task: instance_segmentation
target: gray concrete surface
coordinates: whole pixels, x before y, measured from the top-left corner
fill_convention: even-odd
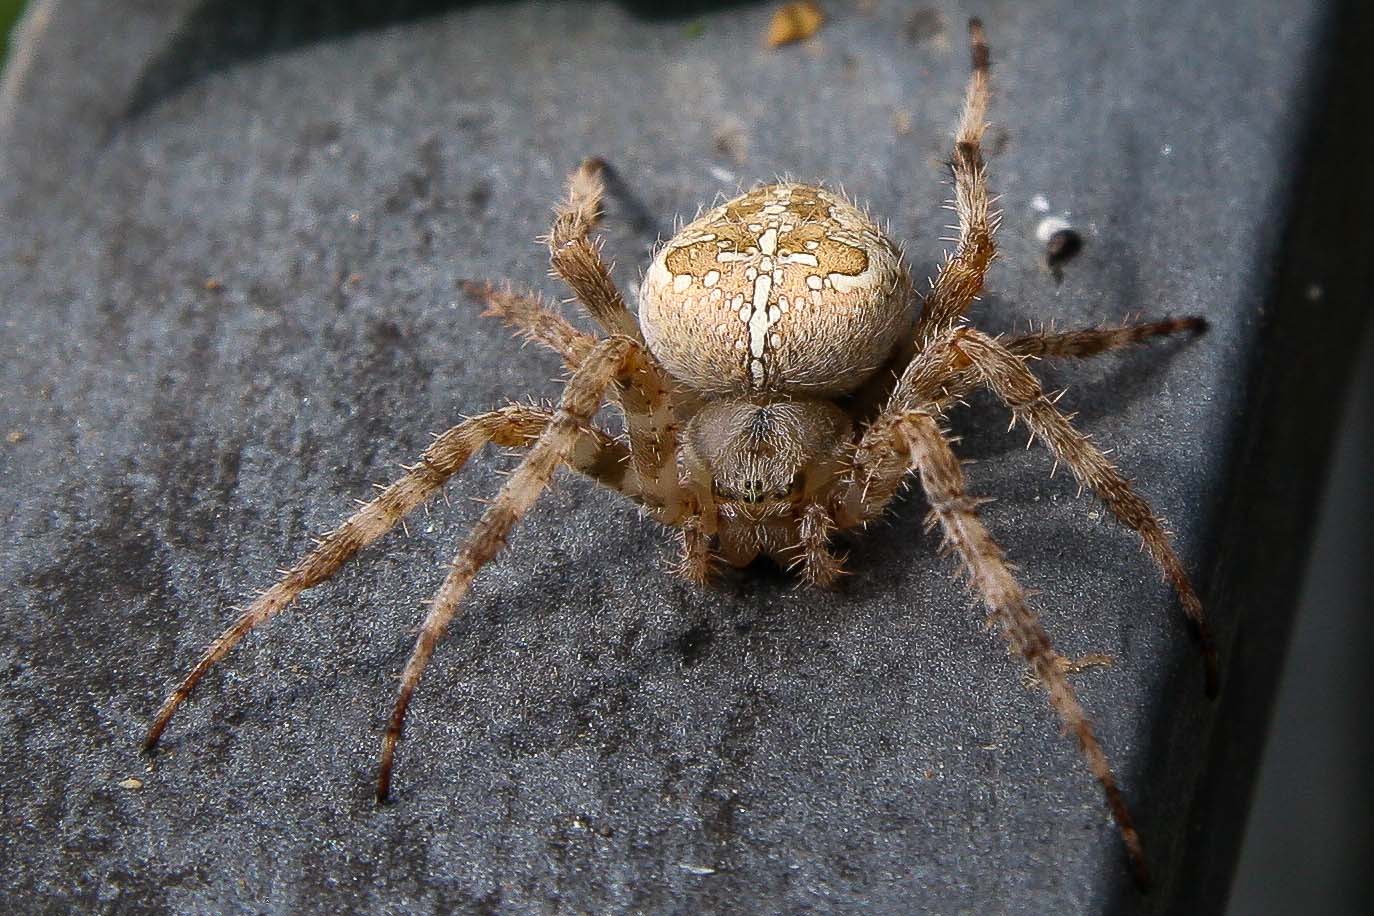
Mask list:
[[[570,479],[534,513],[482,579],[422,685],[402,748],[395,805],[378,811],[369,799],[380,729],[424,599],[508,457],[478,459],[441,503],[245,645],[202,686],[151,765],[137,754],[138,736],[164,693],[248,593],[457,417],[522,395],[556,395],[556,363],[475,317],[454,286],[464,276],[513,277],[554,292],[535,244],[565,172],[585,153],[610,158],[626,185],[608,214],[607,246],[627,287],[656,237],[716,194],[781,173],[839,183],[889,220],[923,274],[939,259],[943,156],[967,70],[960,25],[971,11],[988,21],[996,65],[992,170],[1005,210],[1002,258],[976,320],[995,331],[1049,319],[1071,326],[1137,313],[1201,313],[1214,325],[1205,338],[1046,374],[1173,524],[1229,650],[1252,614],[1284,618],[1322,453],[1350,341],[1335,339],[1305,372],[1317,442],[1300,452],[1258,420],[1274,392],[1261,346],[1301,307],[1352,314],[1339,275],[1298,276],[1289,219],[1329,18],[1312,5],[1125,4],[1084,16],[1072,4],[937,6],[938,29],[912,29],[909,3],[840,9],[815,41],[776,52],[759,47],[769,9],[751,4],[668,16],[610,4],[378,5],[135,3],[116,21],[94,0],[55,0],[35,6],[0,91],[0,301],[6,302],[0,485],[7,494],[0,693],[2,899],[9,909],[472,912],[1169,912],[1187,900],[1218,907],[1245,804],[1209,786],[1218,770],[1214,725],[1234,704],[1265,707],[1264,663],[1228,653],[1228,694],[1211,706],[1175,603],[1134,545],[1038,453],[1003,435],[1006,418],[983,398],[955,420],[990,522],[1037,590],[1047,626],[1064,652],[1109,651],[1117,663],[1078,682],[1139,817],[1160,885],[1145,899],[1131,887],[1117,839],[1086,769],[922,533],[919,498],[853,547],[855,576],[839,594],[800,593],[787,578],[759,572],[702,592],[667,577],[668,541],[617,499]],[[1283,551],[1259,566],[1245,550],[1277,517],[1246,507],[1256,472],[1292,455]],[[1058,286],[1039,259],[1037,194],[1081,228],[1087,245]],[[1255,748],[1240,741],[1227,777],[1246,788]]]

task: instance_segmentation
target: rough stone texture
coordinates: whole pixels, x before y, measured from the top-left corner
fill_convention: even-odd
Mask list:
[[[986,18],[996,58],[992,174],[1006,213],[1000,260],[975,319],[989,329],[1093,323],[1137,312],[1206,314],[1208,336],[1045,374],[1174,526],[1229,650],[1255,612],[1279,638],[1330,409],[1354,334],[1305,351],[1295,309],[1354,315],[1339,271],[1304,275],[1288,225],[1331,12],[1306,3],[1125,3],[1085,16],[1074,3],[933,8],[883,2],[840,8],[814,41],[774,52],[760,46],[770,9],[751,4],[650,16],[648,4],[370,4],[133,2],[114,20],[97,0],[53,0],[33,8],[0,91],[0,300],[5,303],[0,475],[6,531],[0,634],[0,899],[6,909],[245,911],[1196,912],[1220,906],[1260,727],[1219,750],[1209,747],[1219,710],[1262,723],[1273,652],[1237,655],[1222,705],[1209,705],[1177,605],[1132,542],[1037,451],[982,397],[954,421],[990,524],[1022,567],[1062,652],[1109,651],[1117,664],[1076,680],[1140,819],[1159,887],[1139,898],[1096,786],[1047,707],[965,599],[923,528],[919,497],[853,546],[854,575],[841,592],[814,594],[761,570],[701,592],[666,575],[669,541],[615,497],[570,478],[532,514],[479,584],[423,681],[400,752],[396,804],[378,811],[370,797],[381,726],[424,599],[510,457],[479,457],[438,504],[235,652],[197,691],[151,766],[136,751],[150,713],[239,601],[458,417],[516,397],[557,395],[557,362],[480,319],[455,290],[460,277],[511,277],[555,291],[536,245],[565,172],[585,153],[606,155],[623,179],[605,234],[627,288],[656,237],[715,195],[781,173],[839,183],[889,221],[920,273],[934,269],[946,220],[940,167],[967,73],[961,22],[975,10]],[[1261,422],[1276,384],[1260,342],[1310,361],[1313,444],[1295,453],[1291,423]],[[1033,196],[1070,215],[1087,242],[1059,286],[1043,267]],[[1251,506],[1266,473],[1286,486],[1286,517]]]

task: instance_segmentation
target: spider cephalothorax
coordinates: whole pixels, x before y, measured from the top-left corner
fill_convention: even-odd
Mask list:
[[[638,317],[628,309],[590,235],[600,215],[604,163],[588,159],[573,174],[548,239],[551,265],[608,336],[580,332],[538,296],[481,282],[465,286],[492,314],[559,354],[572,374],[556,409],[514,404],[465,421],[441,435],[408,472],[359,510],[254,602],[212,645],[162,706],[145,741],[150,749],[201,677],[254,627],[283,610],[430,497],[486,442],[529,450],[477,524],[434,598],[408,663],[384,741],[376,796],[385,800],[408,704],[428,660],[474,579],[563,464],[618,492],[682,534],[681,574],[704,582],[718,560],[741,566],[765,555],[823,586],[842,571],[830,542],[835,531],[862,527],[883,513],[909,473],[916,472],[940,528],[993,622],[1030,667],[1102,785],[1139,879],[1145,880],[1144,856],[1120,789],[1057,655],[997,544],[984,527],[939,419],[972,388],[987,388],[1125,525],[1135,531],[1178,594],[1203,648],[1209,692],[1216,690],[1215,656],[1198,599],[1157,517],[1104,455],[1057,410],[1026,365],[1027,357],[1083,357],[1204,324],[1195,318],[997,340],[963,323],[995,252],[981,142],[987,99],[988,51],[978,22],[971,22],[973,69],[950,163],[960,224],[957,244],[918,303],[899,249],[862,211],[832,192],[806,184],[780,183],[759,187],[702,214],[657,250],[642,283]],[[603,433],[592,420],[607,400],[625,414],[624,436]]]

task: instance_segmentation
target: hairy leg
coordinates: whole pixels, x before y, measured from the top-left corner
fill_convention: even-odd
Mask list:
[[[1168,318],[1153,322],[1088,328],[1056,333],[1039,332],[1015,337],[1005,341],[1006,348],[1017,356],[1039,358],[1084,358],[1142,343],[1155,337],[1184,332],[1198,334],[1207,329],[1207,322],[1202,317]]]
[[[804,510],[798,524],[799,541],[792,556],[793,565],[799,566],[803,580],[809,585],[825,588],[832,585],[846,572],[843,568],[843,558],[835,554],[830,545],[830,539],[837,527],[830,515],[822,505],[813,503]]]
[[[702,517],[698,514],[689,514],[682,519],[679,526],[680,546],[680,559],[675,571],[683,578],[699,585],[705,585],[710,579],[714,570],[715,560],[710,549],[710,536],[705,529]]]
[[[318,543],[318,546],[261,595],[207,648],[192,670],[164,702],[145,737],[144,750],[152,750],[177,710],[211,667],[230,652],[250,631],[292,605],[302,592],[330,578],[358,551],[381,537],[430,497],[464,465],[474,452],[488,442],[511,447],[528,447],[554,419],[549,410],[525,405],[512,405],[468,420],[440,435],[407,472]],[[623,491],[625,448],[600,431],[582,429],[574,446],[576,468],[606,486]]]
[[[937,413],[943,413],[983,383],[979,373],[969,365],[968,360],[949,348],[949,339],[955,331],[951,329],[936,338],[923,341],[923,347],[906,364],[878,418],[898,416],[907,410],[932,409]],[[1023,358],[1084,358],[1146,342],[1154,337],[1183,332],[1200,333],[1207,328],[1206,320],[1198,317],[1164,319],[1148,323],[1080,329],[1056,333],[1039,332],[1010,338],[1004,345],[1011,353]]]
[[[536,293],[516,289],[510,284],[495,285],[489,282],[465,280],[460,284],[467,295],[485,304],[482,317],[496,317],[526,340],[539,344],[559,354],[567,368],[575,369],[595,345],[598,338],[577,329],[549,303]]]
[[[965,354],[950,345],[964,330],[950,329],[924,345],[907,364],[893,386],[886,404],[865,430],[865,439],[874,439],[870,446],[859,445],[856,467],[865,470],[874,494],[896,491],[890,480],[904,475],[905,469],[885,458],[888,454],[891,422],[906,412],[919,409],[942,414],[983,383],[982,377]],[[1084,358],[1146,342],[1154,337],[1183,332],[1200,333],[1208,326],[1202,317],[1182,317],[1144,323],[1079,329],[1058,333],[1040,332],[1013,337],[1002,344],[1009,352],[1020,358]],[[870,508],[864,516],[871,519],[886,504],[879,498],[863,500]],[[889,483],[888,487],[870,479],[880,473]]]
[[[972,69],[950,163],[954,186],[954,208],[959,218],[957,246],[945,259],[926,297],[915,337],[920,340],[939,334],[966,312],[982,288],[984,277],[996,251],[993,239],[998,219],[991,213],[985,167],[981,147],[988,107],[990,54],[981,21],[972,18],[969,23]]]
[[[674,408],[678,397],[672,381],[645,350],[643,358],[628,378],[617,382],[616,398],[624,414],[630,446],[630,459],[644,502],[664,524],[677,524],[686,510],[678,466],[679,419]]]
[[[648,506],[671,525],[680,517],[676,463],[676,417],[673,410],[674,393],[671,384],[658,367],[647,362],[634,375],[617,386],[614,398],[626,414],[632,465],[640,481],[636,488]],[[484,282],[463,281],[464,291],[487,305],[482,315],[497,317],[527,339],[540,344],[559,354],[569,369],[576,369],[599,340],[577,329],[538,295]]]
[[[1208,695],[1215,695],[1218,688],[1216,650],[1201,604],[1159,518],[1102,451],[1072,425],[1069,419],[1054,406],[1022,359],[982,332],[962,327],[949,336],[949,349],[963,356],[991,390],[1011,409],[1015,418],[1025,423],[1039,440],[1049,448],[1057,460],[1067,465],[1080,483],[1093,491],[1119,521],[1136,532],[1176,593],[1197,636],[1203,654]]]
[[[898,489],[902,472],[888,455],[896,425],[905,413],[918,407],[941,412],[977,383],[987,385],[1074,474],[1081,484],[1093,490],[1119,521],[1136,532],[1176,593],[1197,637],[1203,656],[1207,694],[1214,696],[1218,688],[1216,649],[1198,597],[1171,544],[1161,521],[1102,452],[1055,407],[1020,356],[983,333],[965,326],[948,331],[928,344],[908,365],[883,412],[869,425],[855,449],[851,470],[836,492],[841,528],[865,523],[880,514]]]
[[[958,331],[949,329],[934,338],[921,341],[922,346],[904,368],[881,411],[869,422],[851,454],[848,471],[841,477],[832,498],[837,522],[842,529],[865,525],[879,517],[900,490],[909,470],[899,429],[906,414],[917,409],[941,414],[977,386],[979,380],[966,359],[949,345],[950,337]]]
[[[1066,676],[1081,673],[1091,668],[1105,668],[1114,665],[1114,660],[1112,656],[1104,653],[1089,653],[1084,655],[1072,658],[1060,655],[1056,657],[1055,664]],[[1028,689],[1037,689],[1045,686],[1033,671],[1028,671],[1023,678],[1022,685]]]
[[[610,334],[619,334],[643,341],[637,322],[611,278],[609,269],[601,257],[598,246],[588,236],[600,219],[605,188],[602,175],[605,165],[600,159],[588,158],[569,177],[566,199],[556,207],[555,219],[547,240],[553,272],[569,285],[597,322]]]
[[[1047,693],[1051,703],[1069,733],[1075,736],[1091,771],[1100,782],[1141,886],[1148,883],[1147,868],[1139,837],[1110,765],[1060,664],[1059,657],[1030,605],[1024,590],[1012,575],[1002,551],[981,522],[976,512],[977,502],[967,494],[961,466],[934,419],[928,414],[910,413],[903,416],[897,428],[932,507],[932,521],[942,527],[946,541],[962,561],[971,586],[1014,650],[1022,655]]]
[[[384,802],[389,792],[394,754],[413,692],[437,645],[480,569],[503,547],[510,531],[545,489],[558,466],[572,460],[611,383],[629,376],[648,358],[645,350],[633,340],[618,336],[599,342],[570,378],[555,414],[473,529],[431,603],[414,648],[402,675],[399,693],[384,739],[377,788],[377,799]]]
[[[887,411],[871,422],[865,429],[850,458],[848,469],[841,478],[831,500],[832,513],[839,528],[845,529],[864,526],[880,517],[900,490],[910,468],[899,438],[900,411]]]
[[[596,246],[588,237],[600,218],[605,188],[603,177],[605,162],[589,157],[569,176],[567,198],[558,205],[548,241],[552,270],[565,281],[607,333],[627,336],[642,344],[643,338],[634,315],[630,312]],[[683,500],[676,467],[678,419],[674,410],[675,395],[681,394],[668,376],[647,353],[631,377],[618,381],[616,398],[625,413],[633,463],[643,497],[662,521],[674,525],[682,518]]]

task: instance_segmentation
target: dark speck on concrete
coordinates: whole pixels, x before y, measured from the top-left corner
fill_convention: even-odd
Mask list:
[[[915,45],[940,38],[945,35],[945,22],[944,15],[937,9],[933,7],[921,7],[908,14],[903,25],[903,32],[908,41]]]
[[[691,628],[678,637],[676,644],[684,665],[690,667],[696,665],[708,651],[713,638],[713,634],[708,623],[702,622]]]

